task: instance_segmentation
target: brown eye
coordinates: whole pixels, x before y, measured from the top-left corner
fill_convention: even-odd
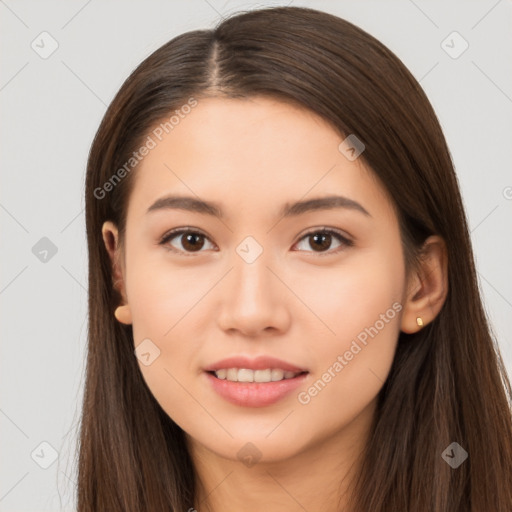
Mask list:
[[[305,252],[313,252],[319,255],[330,254],[334,254],[344,249],[353,245],[353,242],[346,237],[334,230],[330,229],[316,229],[318,230],[306,233],[296,245],[300,245],[304,241],[314,250]],[[161,239],[160,244],[172,251],[188,255],[195,253],[200,253],[205,246],[206,242],[211,243],[207,236],[197,231],[181,228],[168,233]],[[335,240],[339,244],[333,250],[329,250]]]
[[[180,230],[173,231],[165,235],[161,241],[160,244],[165,246],[174,251],[188,253],[201,252],[201,249],[205,246],[205,241],[209,239],[200,232],[182,229]],[[170,242],[176,240],[176,244]]]
[[[339,250],[343,250],[344,248],[352,246],[353,242],[336,231],[329,229],[324,229],[312,231],[303,236],[300,242],[306,240],[309,247],[313,248],[313,251],[308,251],[306,252],[326,253],[330,254],[339,252]],[[329,251],[332,243],[333,243],[333,239],[339,243],[335,250]]]

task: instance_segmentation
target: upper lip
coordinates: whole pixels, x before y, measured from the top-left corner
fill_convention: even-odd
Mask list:
[[[273,357],[261,355],[255,358],[251,358],[243,356],[233,356],[218,361],[204,368],[207,371],[216,371],[221,369],[236,368],[242,368],[255,370],[259,370],[276,368],[297,373],[308,371],[289,363]]]

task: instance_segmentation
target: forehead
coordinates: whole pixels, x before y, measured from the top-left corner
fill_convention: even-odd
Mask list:
[[[338,147],[344,138],[327,121],[307,109],[266,97],[256,97],[245,99],[230,99],[210,98],[197,100],[197,105],[186,114],[176,118],[172,125],[164,118],[149,134],[153,147],[137,166],[135,183],[129,209],[147,210],[155,200],[167,194],[192,195],[226,205],[226,216],[267,208],[273,210],[282,209],[283,203],[338,193],[360,202],[372,203],[374,211],[376,202],[383,202],[382,207],[389,208],[384,192],[360,159],[350,161]]]

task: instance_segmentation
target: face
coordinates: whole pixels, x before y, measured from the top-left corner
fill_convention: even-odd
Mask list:
[[[347,432],[374,412],[377,396],[390,370],[400,329],[401,307],[405,286],[405,270],[397,216],[383,188],[360,159],[350,159],[338,148],[344,138],[314,113],[271,99],[257,97],[249,99],[204,99],[160,141],[153,135],[156,145],[138,165],[127,214],[123,282],[140,370],[156,400],[194,443],[227,459],[240,459],[246,453],[268,461],[283,460]],[[192,203],[164,200],[172,195],[213,203],[215,208],[187,209]],[[334,196],[346,198],[328,206],[310,201]],[[233,379],[262,381],[290,377],[272,382],[228,382]],[[216,364],[225,358],[245,359]],[[218,377],[206,370],[219,369]],[[302,206],[291,207],[295,202],[307,202]]]

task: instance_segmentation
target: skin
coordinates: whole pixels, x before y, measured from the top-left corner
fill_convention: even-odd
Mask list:
[[[138,164],[135,185],[129,201],[124,253],[115,224],[105,222],[102,233],[124,301],[115,314],[120,322],[132,325],[135,347],[148,337],[161,353],[149,366],[138,363],[144,378],[161,407],[185,432],[200,486],[194,508],[215,511],[333,511],[347,504],[347,486],[359,464],[375,409],[377,396],[389,372],[400,331],[412,333],[420,329],[415,318],[421,317],[425,326],[439,313],[447,293],[446,250],[442,239],[434,235],[426,241],[423,264],[406,276],[397,217],[385,190],[360,160],[350,161],[337,148],[344,138],[315,113],[273,99],[256,96],[250,99],[204,99]],[[235,353],[250,356],[269,354],[310,371],[303,386],[277,403],[263,408],[241,407],[223,400],[208,384],[203,367]],[[308,390],[351,345],[363,328],[371,326],[396,302],[403,308],[306,404],[298,402],[298,392]],[[370,217],[350,208],[309,212],[296,217],[280,218],[277,214],[284,203],[334,194],[348,197],[364,206]],[[174,209],[145,212],[158,199],[173,192],[218,202],[225,213],[225,219]],[[171,252],[158,243],[166,231],[180,227],[194,228],[204,234],[195,252],[182,234],[167,242],[179,252]],[[324,247],[304,233],[326,227],[339,230],[354,243],[346,247],[334,237]],[[235,250],[250,234],[264,252],[250,265]],[[262,456],[251,468],[238,459],[237,452],[250,441]]]

